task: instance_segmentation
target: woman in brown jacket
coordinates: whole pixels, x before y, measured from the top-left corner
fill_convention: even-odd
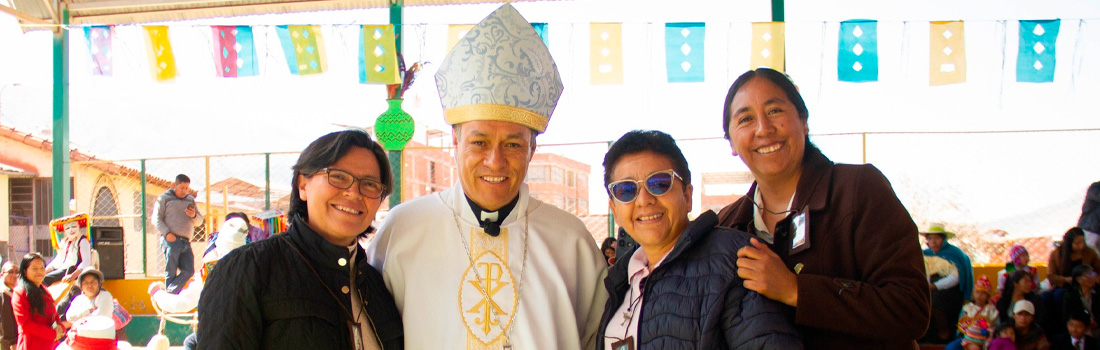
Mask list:
[[[1096,271],[1100,271],[1100,258],[1094,250],[1090,249],[1086,246],[1084,232],[1080,227],[1072,227],[1064,235],[1061,244],[1050,254],[1048,262],[1048,278],[1053,286],[1058,287],[1065,287],[1073,282],[1071,275],[1074,267],[1081,265],[1089,265]]]
[[[744,74],[734,82],[725,100],[723,125],[735,155],[739,155],[756,179],[746,196],[723,209],[719,216],[720,224],[753,233],[759,238],[738,252],[738,273],[744,280],[745,287],[773,299],[795,307],[795,322],[803,333],[806,347],[812,349],[917,349],[917,340],[928,326],[930,312],[929,295],[916,226],[881,172],[871,165],[833,164],[808,138],[808,111],[794,84],[783,74],[770,69],[762,68]]]

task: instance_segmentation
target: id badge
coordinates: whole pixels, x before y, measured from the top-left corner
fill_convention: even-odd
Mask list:
[[[621,340],[612,343],[610,350],[634,350],[635,348],[634,341],[632,336],[631,336]]]
[[[802,209],[791,221],[793,236],[790,254],[796,254],[807,249],[811,246],[808,231],[809,233],[809,224],[808,207]]]

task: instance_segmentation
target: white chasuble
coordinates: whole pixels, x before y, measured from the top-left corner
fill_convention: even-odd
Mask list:
[[[369,263],[380,271],[402,314],[406,347],[412,349],[502,349],[506,341],[516,350],[539,349],[591,349],[596,345],[598,325],[607,296],[603,283],[607,267],[596,243],[580,220],[568,213],[529,197],[527,185],[523,185],[515,208],[501,223],[501,235],[490,237],[479,227],[460,186],[403,203],[392,210],[366,250]]]

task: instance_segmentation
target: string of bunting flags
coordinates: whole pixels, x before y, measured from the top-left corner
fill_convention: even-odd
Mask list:
[[[854,19],[840,22],[837,40],[837,81],[857,83],[878,81],[880,72],[878,20]],[[664,22],[664,65],[669,83],[705,81],[707,24],[702,22]],[[1056,49],[1061,19],[1046,20],[1020,20],[1015,81],[1034,83],[1052,83],[1057,62]],[[929,85],[933,86],[966,82],[967,68],[964,21],[931,21],[929,25]],[[361,84],[395,84],[400,80],[393,25],[360,25],[358,37],[358,79]],[[213,39],[211,49],[217,76],[228,78],[260,76],[254,26],[209,26]],[[273,27],[290,74],[303,76],[326,73],[328,60],[321,25],[279,25]],[[623,84],[623,23],[589,23],[589,78],[592,85]],[[750,68],[768,67],[783,71],[786,64],[786,22],[758,22],[751,24],[751,48],[747,51]],[[152,77],[158,81],[168,81],[177,77],[178,71],[169,35],[171,26],[143,26],[146,52]],[[116,70],[113,60],[116,31],[114,26],[93,25],[82,27],[92,65],[92,75],[112,76]],[[447,25],[447,51],[474,26],[464,24]],[[542,39],[549,47],[551,26],[547,23],[531,23]]]

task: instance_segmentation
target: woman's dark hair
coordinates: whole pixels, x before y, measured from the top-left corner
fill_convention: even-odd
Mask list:
[[[56,306],[56,310],[61,320],[68,321],[66,316],[67,312],[70,307],[73,300],[82,293],[82,290],[80,284],[83,280],[79,280],[78,283],[75,283],[68,288],[65,293]],[[102,280],[101,283],[100,281],[102,291]]]
[[[1062,271],[1057,271],[1062,275],[1069,275],[1068,271],[1064,271],[1066,269],[1072,264],[1072,245],[1077,236],[1084,237],[1084,231],[1078,227],[1073,227],[1066,231],[1058,248],[1060,250],[1062,263],[1061,268],[1064,270]]]
[[[1077,279],[1084,276],[1089,273],[1094,271],[1093,267],[1086,264],[1082,264],[1075,267],[1072,271],[1071,278],[1072,276],[1072,287],[1080,291],[1080,285]]]
[[[243,219],[249,229],[251,229],[252,225],[251,225],[249,216],[246,214],[242,212],[233,212],[226,215],[224,221],[227,221],[233,218],[238,218]]]
[[[684,190],[691,181],[691,175],[686,159],[673,138],[668,134],[655,130],[634,130],[626,133],[611,145],[603,160],[604,174],[604,186],[606,191],[616,164],[622,157],[632,154],[644,152],[650,152],[667,157],[672,164],[673,170],[683,179],[682,186]]]
[[[600,248],[601,252],[607,249],[615,249],[610,245],[615,242],[615,238],[609,237],[607,237],[602,243]]]
[[[385,188],[381,197],[382,201],[393,192],[393,177],[389,161],[384,149],[366,133],[360,130],[345,130],[327,134],[314,141],[303,150],[297,162],[292,168],[293,172],[292,187],[290,196],[289,217],[299,216],[304,220],[308,221],[307,201],[300,199],[299,189],[300,175],[308,177],[333,164],[349,152],[352,147],[360,147],[368,150],[375,156],[380,170],[380,182]]]
[[[1021,270],[1017,270],[1010,274],[1006,280],[1002,290],[1001,296],[997,302],[997,307],[999,314],[1011,318],[1012,313],[1010,310],[1013,304],[1012,298],[1015,290],[1015,286],[1020,280],[1031,279],[1031,275],[1027,272]]]
[[[27,299],[32,311],[41,315],[45,315],[44,311],[45,309],[47,293],[43,286],[35,284],[27,279],[27,271],[33,261],[38,259],[45,267],[45,262],[42,256],[37,253],[32,253],[25,254],[19,265],[19,282],[27,294]]]
[[[742,87],[752,80],[757,77],[764,78],[782,90],[783,90],[788,99],[794,106],[801,120],[804,122],[808,121],[808,109],[796,86],[790,78],[785,74],[769,68],[762,68],[753,70],[749,70],[737,78],[728,90],[723,108],[723,114],[722,127],[725,139],[730,140],[729,127],[734,112],[731,105],[736,95]],[[805,154],[817,153],[821,153],[817,146],[812,143],[807,134],[805,142],[806,146]],[[804,156],[803,159],[810,158]]]

